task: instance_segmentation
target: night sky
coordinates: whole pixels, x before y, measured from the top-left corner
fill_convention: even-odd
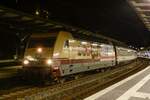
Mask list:
[[[48,17],[49,15],[49,19],[64,23],[70,25],[83,28],[94,32],[97,32],[103,35],[125,42],[129,45],[133,45],[138,47],[145,46],[149,46],[150,44],[150,32],[146,29],[144,25],[135,12],[134,9],[131,8],[127,2],[127,0],[0,0],[0,4],[4,6],[22,11],[31,14],[35,14],[35,11],[38,9],[41,13],[45,10],[49,12]],[[9,37],[12,42],[11,43],[16,45],[16,43],[15,39],[17,38],[10,33],[8,33],[2,36],[7,37]],[[10,49],[11,46],[7,46],[5,47]],[[15,50],[13,45],[12,45],[13,49],[11,50],[14,51]],[[1,41],[5,41],[5,39],[1,39]],[[0,51],[6,51],[4,50],[6,49],[2,50]],[[1,33],[2,34],[6,32]]]

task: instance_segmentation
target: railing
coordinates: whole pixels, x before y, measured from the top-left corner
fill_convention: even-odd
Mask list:
[[[9,59],[5,60],[0,60],[0,67],[13,66],[17,65],[21,65],[21,60]]]
[[[9,59],[7,60],[0,60],[0,63],[5,63],[13,62],[17,61],[13,59]]]

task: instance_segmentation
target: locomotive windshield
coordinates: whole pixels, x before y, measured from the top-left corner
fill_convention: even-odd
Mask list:
[[[54,46],[56,39],[56,37],[46,37],[42,38],[30,38],[28,46],[28,48],[35,48],[39,46],[45,47],[49,47],[49,48]]]

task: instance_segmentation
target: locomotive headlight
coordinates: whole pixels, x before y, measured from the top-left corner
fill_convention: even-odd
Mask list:
[[[51,65],[53,63],[51,59],[49,59],[45,62],[49,65]]]
[[[28,60],[24,60],[23,63],[23,64],[28,65],[29,63],[29,61]]]
[[[37,52],[40,53],[42,52],[42,48],[37,48]]]

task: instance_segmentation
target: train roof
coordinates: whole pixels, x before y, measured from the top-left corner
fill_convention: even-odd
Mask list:
[[[72,33],[73,36],[78,39],[85,40],[93,42],[97,42],[101,43],[112,44],[118,46],[120,46],[128,48],[128,46],[124,43],[114,39],[101,35],[94,33],[96,34],[92,33],[95,35],[90,35],[82,34]]]

